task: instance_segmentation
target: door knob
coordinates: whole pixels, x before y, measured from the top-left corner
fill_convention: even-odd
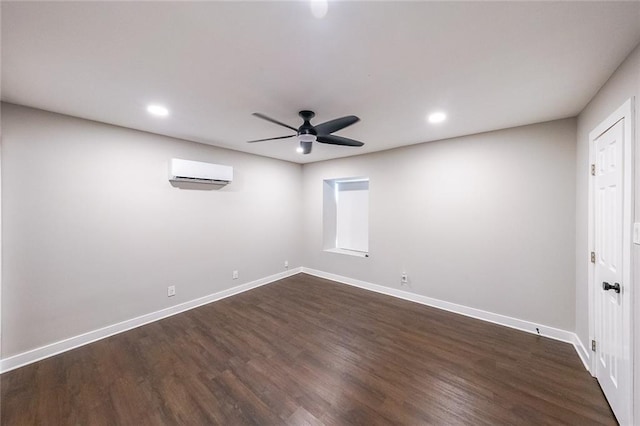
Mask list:
[[[614,285],[610,285],[609,283],[605,282],[603,282],[603,290],[613,290],[617,293],[620,293],[621,290],[620,285],[619,283],[614,283]]]

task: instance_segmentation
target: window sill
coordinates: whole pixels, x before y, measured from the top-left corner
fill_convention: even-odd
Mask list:
[[[357,257],[368,258],[369,254],[366,252],[337,248],[329,248],[331,249],[326,249],[323,251],[332,253],[343,254]]]

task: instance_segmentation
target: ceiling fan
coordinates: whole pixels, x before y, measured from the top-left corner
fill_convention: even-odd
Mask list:
[[[262,139],[248,141],[248,143],[252,143],[279,139],[283,139],[297,136],[300,144],[299,150],[304,154],[309,154],[312,149],[312,145],[314,141],[322,143],[337,145],[359,147],[365,144],[359,141],[330,134],[353,124],[361,120],[357,117],[352,115],[339,118],[322,123],[314,126],[309,122],[316,114],[312,111],[304,110],[299,112],[299,116],[303,119],[303,124],[297,129],[293,127],[260,113],[253,113],[254,116],[290,129],[296,132],[296,134],[284,136]]]

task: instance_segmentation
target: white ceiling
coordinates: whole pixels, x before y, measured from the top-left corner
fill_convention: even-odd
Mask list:
[[[640,2],[330,2],[326,18],[314,19],[307,2],[2,2],[2,100],[14,103],[300,163],[317,161],[577,115],[620,63],[640,41]],[[297,127],[302,123],[296,113],[303,108],[316,111],[315,124],[352,113],[362,121],[336,134],[365,141],[363,148],[341,147],[315,144],[312,155],[295,154],[296,138],[249,145],[246,140],[291,134],[288,130],[251,116],[258,111]],[[165,119],[149,116],[144,109],[152,102],[165,104],[172,113]],[[447,111],[449,120],[437,126],[426,123],[425,114],[437,110]]]

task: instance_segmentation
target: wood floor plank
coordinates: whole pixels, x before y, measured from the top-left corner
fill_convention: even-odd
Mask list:
[[[1,375],[1,425],[280,425],[389,425],[393,424],[472,425],[617,424],[596,382],[585,370],[571,345],[303,274],[297,275],[94,343]]]

